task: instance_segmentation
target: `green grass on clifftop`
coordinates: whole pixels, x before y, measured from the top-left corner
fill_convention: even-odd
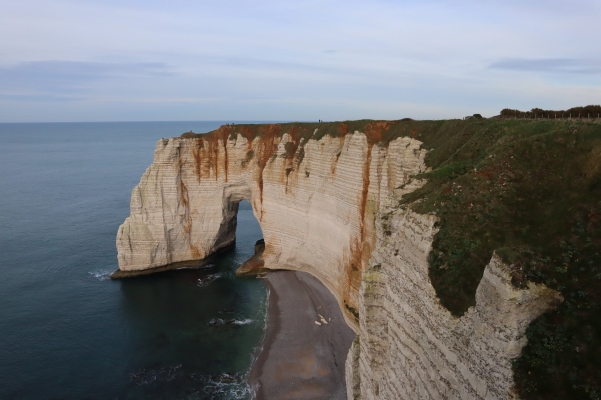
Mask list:
[[[494,120],[444,123],[437,131],[419,130],[416,136],[430,151],[426,160],[432,171],[421,176],[429,181],[424,187],[404,197],[402,203],[410,204],[417,213],[435,212],[440,218],[440,230],[435,238],[429,258],[431,279],[442,304],[458,317],[474,304],[475,291],[494,250],[513,266],[513,284],[523,288],[528,280],[542,283],[561,292],[566,300],[557,309],[538,318],[527,330],[528,344],[514,366],[517,387],[522,397],[535,399],[600,398],[601,391],[601,124],[594,122]]]

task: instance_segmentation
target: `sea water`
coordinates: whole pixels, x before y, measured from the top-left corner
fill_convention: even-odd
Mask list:
[[[255,241],[263,236],[249,204],[243,201],[239,209],[236,248],[202,269],[171,271],[142,277],[113,281],[108,275],[117,268],[115,240],[118,227],[128,215],[131,191],[151,162],[157,140],[190,131],[205,132],[217,128],[223,122],[145,122],[141,123],[80,123],[0,124],[0,399],[244,399],[252,396],[244,379],[264,335],[267,293],[262,280],[234,277],[235,268],[253,254]]]

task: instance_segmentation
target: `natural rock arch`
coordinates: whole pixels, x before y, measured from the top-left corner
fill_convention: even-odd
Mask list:
[[[218,133],[205,137],[162,139],[157,144],[154,160],[132,193],[131,214],[119,228],[117,242],[119,266],[122,274],[168,268],[170,264],[204,259],[234,243],[236,202],[245,199],[251,203],[264,235],[266,246],[264,256],[266,268],[292,269],[306,271],[318,277],[335,295],[351,327],[358,330],[359,289],[362,271],[366,269],[375,241],[375,217],[381,205],[389,202],[390,195],[402,185],[405,192],[415,187],[408,175],[424,170],[425,150],[421,150],[419,141],[408,138],[399,138],[384,146],[376,145],[363,133],[357,132],[337,137],[325,136],[319,140],[305,140],[287,133],[277,136],[270,129],[266,136],[252,140],[240,134],[235,137]]]
[[[372,134],[356,133],[305,141],[292,133],[277,134],[275,126],[266,126],[264,135],[254,138],[243,131],[233,136],[229,130],[220,130],[204,137],[176,138],[158,141],[154,161],[132,193],[131,214],[119,229],[117,239],[120,275],[159,270],[181,262],[204,259],[234,243],[236,206],[243,198],[250,201],[267,243],[263,257],[266,268],[291,269],[309,272],[321,280],[336,297],[348,323],[359,336],[348,355],[346,376],[349,398],[507,398],[513,396],[511,363],[525,343],[524,331],[532,320],[561,300],[560,296],[540,285],[532,285],[524,290],[514,290],[505,266],[494,256],[477,291],[476,304],[461,318],[455,318],[441,305],[429,280],[427,258],[436,231],[434,215],[421,215],[397,207],[399,197],[419,187],[423,183],[410,177],[426,170],[420,141],[401,136],[386,144],[378,143]]]

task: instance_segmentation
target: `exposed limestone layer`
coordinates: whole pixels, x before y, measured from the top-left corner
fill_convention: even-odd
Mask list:
[[[346,363],[348,399],[503,399],[514,398],[511,361],[518,357],[526,341],[524,334],[530,322],[563,300],[558,293],[541,285],[530,284],[527,290],[513,288],[508,269],[497,255],[493,255],[476,292],[476,304],[462,318],[455,318],[439,302],[429,281],[427,256],[435,233],[436,217],[399,209],[381,214],[377,226],[385,226],[387,231],[378,228],[376,247],[361,286],[360,338],[351,349]]]
[[[265,244],[263,239],[260,239],[255,245],[254,255],[244,262],[239,267],[236,271],[236,276],[255,276],[265,271],[265,264],[262,256],[265,249]]]
[[[413,190],[423,183],[409,177],[425,170],[425,153],[419,141],[404,137],[380,146],[368,135],[358,132],[337,138],[326,136],[319,140],[300,141],[293,135],[266,135],[249,142],[245,136],[229,137],[229,132],[220,130],[204,138],[175,138],[158,142],[153,163],[132,193],[131,214],[118,230],[117,243],[120,271],[131,274],[156,270],[191,260],[202,260],[234,243],[238,202],[243,199],[250,200],[265,237],[262,268],[292,269],[308,272],[319,278],[335,296],[350,326],[359,334],[350,351],[346,366],[348,399],[453,398],[479,399],[508,398],[512,396],[511,360],[518,356],[525,342],[524,332],[531,321],[561,299],[558,295],[542,286],[532,285],[525,291],[512,288],[506,268],[495,255],[487,267],[477,292],[476,305],[461,318],[455,318],[441,306],[430,283],[427,258],[436,229],[436,217],[397,209],[399,196]]]
[[[386,146],[370,145],[365,134],[356,132],[339,138],[328,137],[295,144],[291,135],[257,138],[251,144],[242,134],[234,138],[217,134],[204,138],[175,138],[158,141],[153,162],[132,194],[131,214],[119,228],[117,239],[119,267],[122,271],[144,270],[182,261],[202,259],[235,241],[236,214],[239,200],[249,200],[262,229],[266,245],[263,257],[266,268],[291,269],[305,271],[317,276],[336,296],[350,325],[357,331],[356,310],[360,309],[358,295],[362,272],[366,267],[375,241],[374,220],[381,203],[387,203],[395,188],[409,183],[409,175],[423,171],[425,151],[420,149],[420,142],[409,138],[398,138]],[[399,190],[409,190],[410,184]],[[295,152],[289,152],[291,144]]]

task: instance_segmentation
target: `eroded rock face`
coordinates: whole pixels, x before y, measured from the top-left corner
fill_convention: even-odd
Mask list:
[[[518,357],[526,341],[524,334],[530,322],[562,301],[560,294],[541,285],[532,284],[525,290],[513,288],[508,269],[497,255],[493,256],[477,289],[475,306],[460,318],[453,317],[439,302],[429,280],[427,258],[436,229],[434,215],[420,215],[407,210],[398,209],[381,213],[376,224],[378,228],[376,248],[364,277],[360,292],[361,299],[359,340],[351,348],[346,364],[348,399],[502,399],[515,398],[511,362]]]
[[[478,289],[476,305],[461,318],[455,318],[440,304],[430,283],[427,258],[435,232],[436,216],[417,214],[397,207],[400,196],[421,186],[423,182],[410,177],[426,170],[424,159],[426,152],[419,141],[404,136],[384,145],[375,144],[371,136],[360,132],[304,142],[293,134],[276,135],[269,132],[251,142],[241,134],[231,138],[227,129],[203,138],[176,138],[158,141],[153,162],[132,193],[131,214],[119,228],[117,239],[119,267],[121,271],[145,271],[184,261],[201,260],[234,243],[238,202],[246,198],[251,204],[264,234],[263,268],[293,269],[308,272],[319,278],[336,297],[348,323],[359,335],[351,348],[346,365],[348,399],[454,398],[469,399],[503,399],[512,397],[511,360],[517,357],[525,343],[524,332],[531,321],[561,300],[558,294],[542,286],[532,285],[525,291],[512,288],[506,268],[496,256],[490,262]]]
[[[263,255],[265,267],[306,271],[318,277],[335,295],[350,325],[358,331],[359,290],[362,273],[366,268],[375,242],[374,220],[381,203],[387,203],[394,189],[410,182],[409,175],[424,171],[425,150],[420,149],[421,142],[408,138],[398,138],[386,146],[369,143],[366,134],[357,132],[336,138],[328,136],[305,143],[295,142],[292,135],[265,135],[250,142],[240,134],[235,139],[218,133],[208,138],[176,138],[158,141],[153,162],[132,194],[131,214],[119,228],[117,239],[119,267],[122,271],[144,270],[182,261],[202,259],[234,242],[238,202],[244,199],[249,200],[262,229],[266,245]]]

